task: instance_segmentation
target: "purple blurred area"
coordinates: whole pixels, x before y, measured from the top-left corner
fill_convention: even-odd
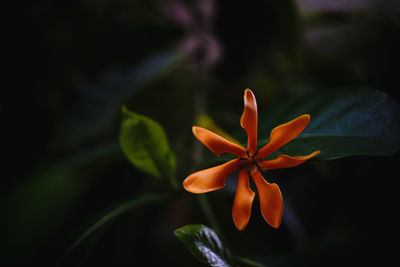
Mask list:
[[[400,7],[398,1],[394,0],[382,0],[384,1],[376,0],[333,0],[329,1],[323,0],[295,0],[296,3],[300,11],[305,14],[309,13],[318,12],[341,12],[355,10],[360,10],[365,9],[372,8],[378,5],[389,9],[396,8]]]

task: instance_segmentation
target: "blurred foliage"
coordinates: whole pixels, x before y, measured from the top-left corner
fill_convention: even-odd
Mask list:
[[[302,114],[307,113],[311,115],[311,123],[299,137],[280,149],[281,153],[293,155],[299,155],[303,153],[310,153],[317,149],[323,151],[317,158],[326,160],[359,155],[393,155],[400,151],[400,107],[398,102],[386,94],[378,91],[364,88],[350,88],[352,89],[333,90],[326,92],[309,94],[289,100],[284,103],[262,114],[266,115],[261,123],[265,128],[270,129],[275,125],[288,121]],[[277,118],[282,121],[277,122]]]
[[[122,122],[120,140],[120,145],[126,156],[132,163],[136,167],[152,175],[162,178],[173,180],[172,184],[175,184],[176,159],[174,154],[170,149],[166,135],[161,125],[155,121],[147,117],[137,114],[126,109],[126,107],[122,107],[122,111],[124,116]]]
[[[284,222],[278,231],[268,228],[256,211],[245,231],[239,233],[232,222],[231,213],[236,176],[228,177],[226,189],[208,194],[210,205],[217,216],[224,239],[233,255],[244,256],[267,266],[340,266],[393,262],[388,242],[398,231],[397,220],[396,177],[399,154],[398,65],[400,61],[400,8],[395,0],[335,1],[302,0],[290,1],[257,0],[247,3],[222,0],[108,1],[39,1],[29,2],[16,17],[19,23],[12,34],[14,63],[10,67],[16,74],[11,87],[4,86],[0,99],[1,147],[5,160],[2,165],[0,194],[0,265],[56,265],[86,232],[119,207],[130,207],[114,217],[89,240],[77,247],[63,263],[70,266],[132,265],[145,261],[147,266],[203,266],[190,254],[173,234],[174,230],[187,224],[209,224],[195,196],[180,190],[172,197],[151,205],[127,204],[146,199],[146,194],[161,196],[170,191],[169,184],[133,167],[118,145],[122,119],[121,106],[157,121],[163,127],[177,162],[176,173],[178,184],[192,171],[211,164],[211,153],[205,150],[201,162],[193,162],[195,147],[191,129],[194,120],[202,113],[213,119],[214,124],[243,144],[246,137],[238,122],[243,108],[242,97],[244,88],[251,88],[257,97],[260,113],[260,136],[265,139],[273,127],[298,113],[312,113],[311,124],[303,136],[325,133],[339,123],[346,126],[334,132],[341,140],[328,144],[334,153],[357,147],[357,153],[346,151],[347,158],[331,161],[316,161],[294,168],[268,172],[267,180],[278,183],[285,198]],[[352,135],[343,143],[342,134]],[[393,137],[371,138],[380,134]],[[260,209],[255,200],[253,210]],[[184,24],[185,18],[195,22]]]

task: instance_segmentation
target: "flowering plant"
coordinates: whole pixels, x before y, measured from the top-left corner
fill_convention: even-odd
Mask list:
[[[304,130],[310,120],[310,115],[306,114],[300,116],[287,123],[278,126],[272,130],[269,141],[265,146],[258,150],[257,147],[257,134],[258,122],[257,105],[255,97],[250,89],[246,89],[244,95],[244,110],[241,119],[241,126],[246,130],[248,137],[247,150],[241,146],[233,143],[214,133],[201,127],[193,126],[193,132],[197,139],[209,148],[214,154],[218,156],[222,153],[230,153],[238,157],[237,158],[218,166],[208,169],[196,172],[187,177],[183,183],[184,188],[188,191],[194,193],[204,193],[216,190],[225,186],[225,181],[228,175],[239,169],[239,174],[236,193],[232,211],[233,220],[238,230],[243,230],[246,226],[250,218],[252,204],[255,194],[249,187],[249,175],[254,179],[259,195],[261,211],[264,218],[272,227],[277,228],[280,226],[283,212],[283,200],[279,187],[275,184],[268,183],[262,176],[260,172],[272,169],[285,168],[296,166],[319,154],[319,149],[308,155],[291,157],[286,155],[281,155],[275,159],[271,160],[263,160],[268,156],[281,147],[293,139]]]

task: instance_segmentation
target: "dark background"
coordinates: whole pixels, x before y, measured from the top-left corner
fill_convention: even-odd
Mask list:
[[[164,192],[166,185],[134,168],[120,151],[118,142],[122,105],[158,121],[165,129],[178,160],[178,180],[182,181],[193,169],[191,127],[197,114],[204,111],[228,132],[238,133],[243,91],[250,87],[255,93],[261,111],[299,95],[341,88],[369,87],[382,91],[396,99],[400,99],[398,80],[400,53],[400,9],[398,1],[359,0],[351,1],[286,0],[282,1],[171,1],[86,0],[82,1],[35,1],[21,7],[15,19],[10,21],[11,61],[9,65],[11,85],[3,85],[0,105],[2,162],[0,195],[1,219],[0,229],[1,259],[5,264],[44,265],[55,266],[74,241],[103,215],[125,201],[146,192]],[[207,194],[220,222],[227,245],[236,254],[251,257],[271,266],[340,266],[391,262],[396,244],[398,203],[396,189],[398,156],[386,157],[354,157],[325,162],[317,161],[294,168],[270,172],[282,190],[285,201],[285,216],[280,230],[271,229],[262,219],[255,200],[252,217],[245,231],[237,232],[231,218],[232,193],[228,189]],[[194,196],[182,191],[180,197],[165,203],[126,213],[111,224],[103,234],[62,263],[67,266],[114,265],[138,266],[139,261],[146,266],[200,266],[171,232],[175,229],[189,223],[207,223]],[[241,142],[243,134],[234,134]]]

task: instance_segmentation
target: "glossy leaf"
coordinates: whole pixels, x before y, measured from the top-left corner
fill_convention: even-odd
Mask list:
[[[147,117],[130,111],[123,107],[123,117],[120,136],[120,144],[123,151],[132,164],[143,171],[158,177],[170,178],[174,177],[176,168],[176,161],[174,153],[170,149],[166,135],[161,125],[157,122]]]
[[[218,236],[212,229],[207,227],[203,225],[187,225],[182,227],[175,230],[174,233],[183,243],[184,245],[195,258],[204,263],[210,266],[215,266],[224,267],[231,266],[232,257],[228,249],[224,246],[222,242]]]
[[[307,113],[311,114],[311,122],[302,134],[278,150],[272,157],[282,153],[293,156],[300,155],[305,155],[316,150],[322,151],[317,158],[327,160],[359,155],[368,155],[375,156],[392,155],[400,151],[400,106],[397,101],[381,91],[369,89],[356,89],[352,90],[337,90],[303,96],[291,100],[262,114],[264,123],[261,129],[271,129],[276,125],[290,120],[302,114]],[[265,138],[262,144],[268,142]]]

